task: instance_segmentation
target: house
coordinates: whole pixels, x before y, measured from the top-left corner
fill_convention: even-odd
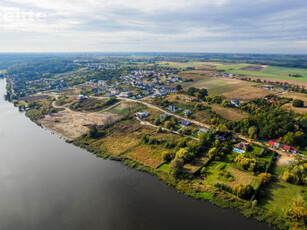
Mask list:
[[[284,146],[282,150],[288,152],[290,151],[291,147],[288,145],[284,145]]]
[[[201,133],[205,133],[209,131],[209,129],[204,127],[202,127],[198,130],[197,134],[198,133],[199,136]]]
[[[172,105],[169,105],[168,110],[173,112],[177,112],[179,109]]]
[[[236,107],[238,107],[240,103],[241,102],[237,99],[231,99],[231,104],[235,106]]]
[[[189,98],[185,98],[184,100],[188,102],[193,102],[197,100],[197,98],[196,97],[193,97]]]
[[[135,114],[137,117],[142,118],[148,117],[150,114],[148,111],[142,111],[144,112],[139,112]]]
[[[262,86],[262,88],[269,90],[273,90],[274,89],[273,86]]]
[[[214,138],[217,140],[224,141],[226,140],[225,137],[218,135],[217,134]]]
[[[122,92],[122,94],[121,92],[119,96],[122,97],[127,98],[133,96],[133,93],[131,92]]]
[[[291,146],[290,152],[295,153],[299,153],[298,150],[292,147]]]
[[[273,147],[275,143],[273,141],[269,141],[268,144],[269,146]]]
[[[85,96],[83,95],[78,95],[77,98],[79,100],[84,100],[85,98]]]
[[[185,117],[189,117],[191,115],[191,111],[187,109],[186,108],[183,112]]]
[[[281,86],[280,89],[284,91],[287,91],[288,87],[287,89],[287,86]]]
[[[251,149],[251,145],[249,143],[245,143],[241,142],[237,144],[234,146],[234,151],[241,153],[245,153],[245,152],[250,150]]]
[[[165,119],[169,117],[170,115],[166,113],[162,113],[164,114],[160,114],[160,118]]]
[[[274,142],[273,148],[278,149],[281,147],[281,144],[276,142]]]
[[[191,125],[191,122],[181,119],[179,122],[179,124],[186,127]]]

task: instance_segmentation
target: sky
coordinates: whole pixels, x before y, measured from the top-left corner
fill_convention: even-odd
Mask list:
[[[190,52],[243,53],[274,53],[307,54],[307,0],[153,0],[0,0],[0,52],[122,52]]]

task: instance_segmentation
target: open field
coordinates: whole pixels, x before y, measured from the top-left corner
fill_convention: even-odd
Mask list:
[[[188,172],[193,174],[194,173],[199,169],[201,168],[199,167],[202,167],[207,160],[207,159],[203,157],[199,159],[197,159],[187,164],[185,164],[183,168]]]
[[[230,73],[235,74],[244,75],[263,78],[269,78],[287,80],[303,82],[307,82],[307,70],[302,68],[293,68],[287,67],[269,66],[253,65],[245,64],[227,64],[221,65],[220,63],[216,65],[216,68],[220,70],[225,70],[226,73]],[[300,74],[304,77],[298,78],[300,77],[290,77],[289,74]]]
[[[291,110],[297,113],[298,113],[302,114],[307,113],[307,106],[301,107],[294,107],[292,106],[292,102],[284,104],[281,108],[285,109],[289,111],[291,111]]]
[[[186,90],[190,87],[203,88],[207,89],[210,94],[216,94],[216,95],[231,91],[237,89],[250,86],[255,84],[257,83],[253,83],[239,80],[235,79],[217,78],[208,78],[210,79],[197,80],[199,81],[182,83],[182,86],[184,90]]]
[[[209,105],[212,109],[214,111],[218,114],[222,116],[224,118],[230,121],[238,121],[249,116],[249,114],[243,111],[233,108],[228,108],[222,107],[216,104]]]
[[[157,167],[163,163],[162,156],[163,151],[167,150],[161,146],[157,145],[152,145],[142,144],[133,148],[126,153],[125,152],[124,156],[142,164],[148,166],[152,168],[156,168]]]
[[[181,69],[179,68],[195,67],[195,69],[206,69],[214,67],[212,65],[205,62],[168,62],[164,61],[162,62],[158,62],[159,65],[168,67],[177,68]]]
[[[121,101],[121,102],[113,106],[112,106],[105,111],[107,111],[115,114],[122,115],[126,115],[131,113],[132,112],[136,112],[145,109],[145,106],[141,105],[137,103],[131,102],[127,102]]]
[[[78,137],[87,132],[89,126],[94,125],[100,125],[100,126],[114,122],[120,118],[120,116],[112,113],[102,111],[96,112],[79,112],[73,111],[68,108],[64,107],[57,107],[60,108],[65,108],[57,113],[45,116],[45,118],[37,121],[46,128],[51,130],[57,134],[69,140],[72,140]]]
[[[204,88],[208,90],[209,94],[222,95],[229,99],[236,98],[243,101],[248,101],[257,98],[263,97],[274,92],[262,88],[254,87],[257,83],[242,81],[237,79],[215,78],[208,79],[204,79],[193,82],[182,83],[184,90],[187,90],[189,87]]]
[[[261,98],[269,94],[273,94],[277,92],[267,90],[262,88],[247,86],[248,87],[243,87],[239,89],[232,90],[222,94],[224,96],[229,99],[235,98],[240,100],[243,101],[248,101],[252,100],[256,98]]]
[[[282,97],[286,97],[294,99],[299,99],[305,102],[307,102],[307,94],[300,93],[296,92],[284,92],[279,95]]]
[[[33,101],[45,99],[49,97],[48,95],[40,95],[36,94],[38,95],[32,95],[20,98],[19,99],[19,100],[24,101]]]
[[[236,179],[232,182],[225,183],[228,185],[232,187],[239,184],[252,184],[253,180],[254,180],[258,179],[250,173],[245,172],[238,169],[236,169],[232,167],[228,167],[227,170],[228,171],[235,176]]]
[[[272,183],[266,191],[267,195],[259,201],[259,205],[267,210],[269,210],[275,213],[281,214],[285,212],[287,208],[292,205],[293,201],[296,197],[301,196],[307,201],[307,187],[294,185],[286,182],[281,181],[277,181],[279,182]]]
[[[249,173],[234,168],[228,164],[227,163],[225,169],[234,176],[235,179],[231,182],[228,180],[224,178],[219,176],[218,174],[221,170],[219,169],[219,165],[223,163],[221,162],[215,162],[210,164],[207,169],[205,173],[207,177],[204,181],[205,184],[210,184],[223,183],[231,187],[233,187],[238,184],[253,184],[251,183],[258,178]]]

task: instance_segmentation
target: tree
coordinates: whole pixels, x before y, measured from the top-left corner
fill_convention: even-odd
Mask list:
[[[297,197],[299,198],[294,199],[293,205],[291,206],[287,212],[288,217],[293,221],[299,222],[300,223],[305,224],[307,220],[307,210],[306,205],[302,197]]]
[[[98,134],[98,130],[96,126],[97,125],[92,125],[94,126],[91,126],[87,134],[88,137],[91,138],[96,138]]]
[[[162,130],[161,126],[159,126],[156,131],[157,133],[161,133],[162,131]]]
[[[251,126],[248,130],[249,137],[252,138],[256,135],[257,131],[257,128],[255,126]]]
[[[164,161],[165,162],[170,162],[172,160],[172,156],[168,151],[164,151],[162,154],[162,158]]]
[[[257,176],[262,180],[262,184],[265,185],[267,185],[271,180],[272,179],[272,175],[269,173],[262,173]]]
[[[189,151],[189,149],[187,148],[181,148],[177,151],[176,156],[176,158],[182,159],[185,162],[191,159],[192,155]]]
[[[296,99],[292,102],[292,106],[295,107],[303,107],[304,106],[304,102],[302,100]]]
[[[175,159],[171,161],[170,166],[173,170],[175,169],[179,169],[183,167],[184,163],[184,161],[182,159],[176,158]]]
[[[250,184],[246,185],[238,184],[240,185],[237,185],[233,187],[233,191],[232,192],[239,197],[245,199],[250,199],[253,195],[255,191],[253,187]]]
[[[182,87],[179,83],[176,87],[177,92],[178,91],[181,91],[182,89]]]

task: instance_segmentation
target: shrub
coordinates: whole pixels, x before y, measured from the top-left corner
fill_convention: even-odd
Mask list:
[[[303,107],[304,106],[304,102],[302,100],[296,99],[292,102],[292,106],[295,107]]]
[[[179,169],[183,167],[184,163],[185,162],[181,159],[175,158],[175,159],[171,161],[170,167],[173,169]]]

